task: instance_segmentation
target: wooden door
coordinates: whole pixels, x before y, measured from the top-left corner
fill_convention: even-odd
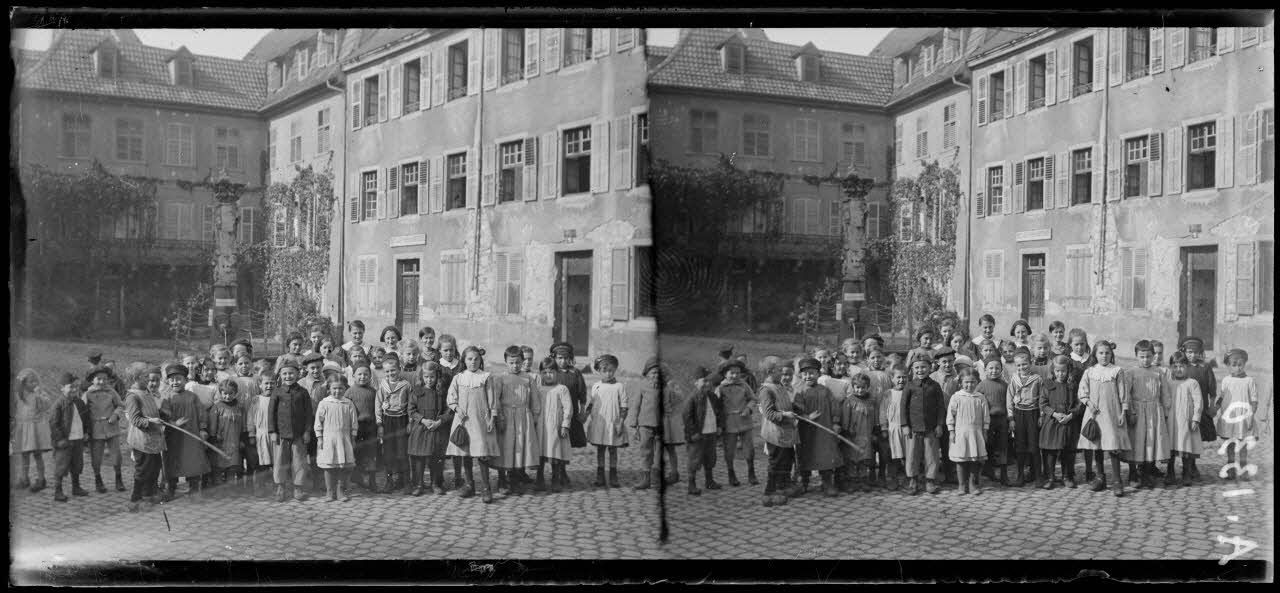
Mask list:
[[[568,341],[573,347],[576,355],[585,356],[589,351],[589,339],[592,292],[591,272],[592,268],[592,258],[590,250],[583,252],[569,252],[557,254],[557,267],[555,341]]]
[[[1043,323],[1045,304],[1045,254],[1023,254],[1022,287],[1022,300],[1021,317],[1027,320],[1034,329],[1043,327]]]
[[[1181,252],[1180,307],[1179,331],[1180,337],[1194,336],[1204,339],[1204,350],[1213,350],[1214,341],[1216,302],[1216,278],[1218,255],[1217,246],[1184,247]]]
[[[396,302],[395,307],[396,312],[395,325],[406,335],[413,333],[409,326],[418,324],[418,316],[420,264],[418,259],[397,260]]]

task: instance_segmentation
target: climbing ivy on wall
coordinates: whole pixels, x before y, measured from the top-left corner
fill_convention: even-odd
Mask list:
[[[867,265],[876,267],[883,277],[887,278],[892,288],[894,327],[909,331],[936,319],[945,304],[947,291],[953,274],[956,254],[956,228],[959,205],[964,197],[959,184],[958,171],[955,167],[943,168],[935,162],[928,165],[915,178],[900,178],[894,181],[890,194],[888,214],[893,231],[889,235],[869,241],[871,257]]]

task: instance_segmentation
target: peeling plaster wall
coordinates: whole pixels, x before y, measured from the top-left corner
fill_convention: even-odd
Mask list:
[[[350,223],[344,216],[347,238],[345,300],[346,319],[362,319],[368,328],[381,327],[395,321],[395,259],[417,258],[420,263],[419,321],[402,327],[407,338],[426,325],[457,337],[461,345],[480,344],[496,362],[507,345],[530,345],[540,355],[547,352],[557,333],[555,326],[556,253],[590,251],[592,258],[592,306],[588,353],[579,353],[580,361],[607,351],[620,357],[622,369],[638,373],[645,359],[656,354],[655,325],[642,319],[616,324],[609,319],[610,249],[650,244],[650,200],[647,186],[548,198],[540,191],[538,200],[484,205],[435,213]],[[637,48],[576,66],[485,91],[480,146],[558,132],[565,128],[645,112],[643,48]],[[359,171],[450,154],[475,146],[479,96],[470,96],[347,133],[349,166],[346,188],[357,189]],[[518,314],[496,315],[495,254],[519,251],[524,256]],[[462,254],[465,258],[465,308],[460,314],[442,309],[442,254]],[[376,256],[378,267],[373,308],[363,309],[357,305],[358,256]],[[465,32],[436,41],[420,40],[389,59],[394,61],[465,38]],[[348,72],[348,80],[365,76],[384,65],[379,61]],[[411,244],[391,248],[391,239]]]
[[[971,218],[973,242],[971,258],[971,320],[989,312],[997,318],[997,334],[1004,337],[1021,312],[1023,254],[1046,254],[1045,323],[1032,329],[1046,331],[1049,320],[1088,330],[1091,341],[1104,337],[1116,340],[1123,355],[1141,338],[1164,340],[1167,353],[1178,340],[1183,270],[1180,251],[1186,247],[1215,246],[1218,251],[1213,356],[1220,357],[1228,348],[1243,347],[1251,351],[1250,366],[1270,370],[1274,314],[1238,315],[1235,309],[1237,280],[1236,253],[1238,244],[1274,238],[1274,182],[1244,184],[1239,157],[1240,123],[1249,113],[1272,101],[1274,55],[1270,48],[1250,47],[1191,65],[1110,87],[1106,142],[1154,131],[1165,134],[1165,155],[1159,169],[1164,176],[1173,146],[1168,145],[1168,130],[1223,117],[1233,117],[1234,137],[1231,154],[1235,172],[1230,186],[1170,194],[1166,175],[1158,195],[1059,208]],[[1060,153],[1101,142],[1102,92],[1091,93],[975,128],[971,194],[982,189],[987,164]],[[1146,307],[1129,311],[1121,307],[1122,281],[1121,250],[1126,247],[1148,248]],[[1090,299],[1066,298],[1066,251],[1071,246],[1089,247],[1095,276]],[[1003,289],[997,303],[983,303],[983,252],[1002,249],[1005,258]],[[1047,240],[1017,240],[1018,232],[1047,230],[1053,235]],[[993,57],[994,62],[975,66],[975,80],[1006,58]],[[1044,51],[1043,43],[1010,57],[1008,62]],[[1054,45],[1069,38],[1061,35],[1047,42]],[[1013,198],[1006,179],[1005,200]],[[1191,230],[1196,223],[1202,228],[1197,235]],[[1185,187],[1185,153],[1182,158]]]

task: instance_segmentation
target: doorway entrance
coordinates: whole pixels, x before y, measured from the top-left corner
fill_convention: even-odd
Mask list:
[[[573,346],[576,355],[585,356],[589,351],[589,338],[592,291],[592,251],[556,253],[556,271],[554,340],[567,342]]]
[[[1216,244],[1207,246],[1185,247],[1181,249],[1181,265],[1179,317],[1178,325],[1179,337],[1194,336],[1203,339],[1205,350],[1212,350],[1214,346],[1218,250]]]
[[[418,322],[420,275],[420,261],[416,259],[404,259],[396,261],[396,282],[395,325],[406,335],[410,335],[416,328],[410,329],[409,325],[416,326]]]
[[[1043,327],[1043,323],[1045,304],[1045,267],[1046,257],[1044,253],[1038,254],[1023,254],[1022,259],[1023,268],[1022,273],[1021,302],[1021,318],[1027,320],[1032,327]]]

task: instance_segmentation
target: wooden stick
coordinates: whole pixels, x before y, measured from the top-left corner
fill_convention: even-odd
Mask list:
[[[201,444],[211,449],[226,458],[230,458],[232,456],[195,434],[167,421],[161,420],[161,423],[167,426],[190,436]]]
[[[801,414],[796,414],[794,418],[804,421],[821,430],[830,434],[839,440],[859,451],[863,451],[867,448],[856,444],[855,444],[832,430],[812,420]]]

